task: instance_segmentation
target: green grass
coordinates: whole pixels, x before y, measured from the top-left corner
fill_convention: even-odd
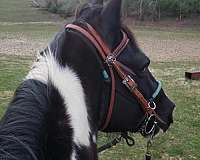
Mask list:
[[[200,159],[200,154],[199,150],[200,146],[200,133],[199,135],[200,125],[199,121],[200,119],[200,81],[195,81],[185,80],[184,75],[184,71],[192,69],[200,69],[199,63],[195,62],[158,62],[160,63],[153,62],[151,66],[152,71],[156,77],[162,81],[164,89],[167,93],[175,102],[177,106],[174,115],[174,123],[168,131],[168,132],[155,139],[152,151],[153,152],[154,160],[193,160]],[[33,58],[32,57],[10,56],[0,56],[0,115],[4,113],[6,107],[16,88],[22,81],[24,77],[28,71]],[[105,152],[100,154],[100,160],[142,160],[145,150],[145,139],[140,136],[141,135],[135,134],[136,145],[132,147],[128,147],[125,143],[121,143],[115,147]],[[98,143],[100,145],[111,139],[104,134],[100,132]]]
[[[0,112],[1,116],[3,114],[8,103],[13,95],[14,91],[16,88],[22,81],[25,75],[29,69],[30,61],[31,57],[10,56],[1,56],[0,54]]]
[[[46,11],[42,11],[35,8],[31,7],[31,1],[29,0],[0,0],[0,22],[31,22],[46,21],[50,21],[54,20],[55,21],[60,20],[60,18],[55,18],[55,15],[51,14],[50,14]],[[58,17],[57,15],[56,17]]]
[[[5,39],[17,39],[17,37],[25,37],[23,36],[33,39],[31,40],[36,40],[41,39],[42,42],[44,38],[45,39],[52,39],[53,35],[58,31],[59,31],[59,29],[63,28],[63,25],[59,24],[33,24],[35,25],[29,24],[24,24],[6,25],[0,25],[0,39],[4,40]]]

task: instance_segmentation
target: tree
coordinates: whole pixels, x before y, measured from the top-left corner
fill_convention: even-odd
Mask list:
[[[144,3],[144,0],[139,0],[139,20],[144,20],[143,14],[144,10],[143,12]]]
[[[181,20],[185,17],[200,15],[200,0],[123,0],[123,14],[125,17],[129,16],[133,16],[140,20],[148,19],[155,20],[159,20],[163,17],[176,17],[180,20]],[[73,14],[76,9],[78,5],[89,1],[87,0],[32,0],[33,3],[35,7],[47,8],[50,12],[61,14],[65,16],[69,16],[73,15]],[[104,0],[105,4],[106,3],[110,0]]]

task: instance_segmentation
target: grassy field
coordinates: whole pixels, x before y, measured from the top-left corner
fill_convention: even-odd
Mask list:
[[[200,31],[199,27],[182,29],[178,28],[136,27],[131,26],[141,46],[147,54],[153,61],[151,65],[151,69],[155,76],[162,81],[164,89],[167,93],[175,102],[177,106],[174,115],[174,123],[171,127],[168,132],[155,139],[153,147],[153,152],[154,160],[200,160],[200,154],[199,150],[200,146],[200,136],[199,132],[200,128],[200,81],[195,81],[185,80],[184,76],[184,72],[188,70],[200,70]],[[0,0],[0,116],[2,116],[17,86],[22,82],[24,77],[27,73],[35,55],[36,51],[45,47],[56,32],[63,28],[63,19],[57,17],[44,11],[40,11],[31,7],[29,1],[25,0]],[[100,154],[100,160],[142,160],[145,149],[145,140],[139,134],[134,135],[136,142],[136,146],[129,148],[124,142],[106,152]],[[100,145],[110,140],[107,135],[100,133],[98,143]],[[12,55],[14,54],[20,54],[20,56]]]
[[[195,160],[200,158],[199,147],[200,149],[200,134],[199,136],[200,124],[199,122],[200,118],[200,81],[192,81],[184,79],[184,71],[192,69],[200,69],[199,63],[195,62],[164,62],[166,63],[158,62],[153,62],[151,66],[152,71],[156,77],[162,81],[163,86],[167,93],[176,103],[177,107],[174,116],[174,123],[166,134],[162,135],[156,139],[153,147],[153,151],[154,159],[159,160]],[[13,94],[15,89],[23,79],[28,71],[33,58],[26,56],[4,56],[0,56],[0,115],[3,114],[8,103]],[[101,160],[142,160],[145,149],[145,140],[141,136],[136,134],[135,136],[136,144],[135,146],[130,148],[124,143],[119,144],[118,146],[111,149],[99,155]],[[101,133],[99,136],[99,145],[107,142],[110,138]]]
[[[1,0],[0,3],[0,22],[35,22],[42,21],[40,22],[47,21],[52,21],[52,19],[55,21],[62,19],[58,17],[45,11],[42,11],[38,12],[38,9],[31,7],[31,0]]]
[[[47,11],[37,9],[31,6],[31,0],[19,0],[21,1],[15,0],[1,0],[0,3],[0,54],[19,54],[23,55],[26,54],[33,55],[39,50],[43,49],[52,38],[56,31],[63,27],[64,20],[57,15],[48,13]]]

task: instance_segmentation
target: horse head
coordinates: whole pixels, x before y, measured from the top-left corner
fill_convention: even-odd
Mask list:
[[[175,105],[166,95],[161,87],[160,83],[152,74],[149,69],[150,60],[143,52],[138,46],[134,37],[130,30],[121,22],[121,0],[112,0],[104,7],[102,0],[94,0],[88,4],[83,6],[77,15],[77,17],[74,23],[83,27],[84,27],[84,23],[90,24],[97,32],[105,43],[110,49],[112,51],[119,45],[122,39],[122,30],[128,36],[129,42],[123,51],[118,55],[117,60],[121,64],[127,68],[128,73],[131,77],[137,84],[138,89],[149,103],[155,107],[155,111],[162,121],[157,120],[158,122],[155,133],[157,133],[160,127],[165,132],[173,121],[172,115]],[[151,116],[147,117],[143,110],[141,109],[141,105],[136,98],[133,97],[128,89],[122,84],[119,76],[115,73],[116,75],[115,100],[113,109],[108,126],[102,130],[108,132],[130,131],[135,132],[139,131],[145,124],[149,131],[152,129],[154,122],[156,118],[152,118]],[[109,109],[109,101],[111,89],[111,82],[103,82],[105,87],[107,90],[102,92],[104,98],[99,109],[100,113],[99,118],[99,128],[102,128],[103,124],[105,123],[106,115]],[[104,63],[103,65],[109,74],[108,68]],[[147,132],[143,132],[143,136],[149,133]]]

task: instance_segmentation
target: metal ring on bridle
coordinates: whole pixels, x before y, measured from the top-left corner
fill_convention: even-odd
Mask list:
[[[154,110],[156,109],[156,103],[154,101],[150,101],[149,103],[148,101],[148,107]]]
[[[155,128],[156,123],[157,125],[156,119],[155,119],[151,128],[149,131],[147,131],[147,127],[150,121],[153,116],[155,117],[155,115],[153,114],[149,116],[146,122],[145,127],[145,132],[147,135],[151,133]]]
[[[116,61],[116,57],[113,55],[111,54],[107,56],[105,60],[105,61],[108,65],[112,65],[113,62]]]

